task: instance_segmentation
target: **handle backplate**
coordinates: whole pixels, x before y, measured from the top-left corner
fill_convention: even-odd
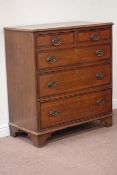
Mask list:
[[[59,38],[56,38],[52,39],[52,45],[57,46],[61,45],[62,42],[61,42]]]
[[[99,57],[105,56],[104,55],[104,51],[100,49],[96,51],[96,55]]]
[[[98,106],[102,106],[106,103],[105,102],[104,98],[101,98],[97,100],[97,104]]]
[[[47,62],[50,64],[55,63],[56,62],[56,58],[53,56],[48,56],[47,58]]]
[[[96,79],[98,80],[102,80],[104,78],[104,74],[102,72],[98,72],[97,74],[96,72]]]
[[[51,117],[55,117],[59,116],[60,112],[61,111],[56,110],[52,110],[50,111],[49,112],[49,116]]]
[[[97,34],[91,34],[90,38],[91,38],[92,41],[98,41],[99,39],[99,35]]]
[[[48,87],[51,88],[56,88],[57,84],[56,82],[52,81],[48,83]]]

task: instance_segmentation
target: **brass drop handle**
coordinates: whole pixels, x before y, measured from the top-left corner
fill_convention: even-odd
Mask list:
[[[59,40],[61,39],[55,38],[53,39],[52,40],[52,45],[57,46],[61,45],[62,42]]]
[[[51,88],[56,88],[57,84],[56,82],[52,81],[48,83],[48,87]]]
[[[104,78],[104,74],[102,72],[98,72],[97,74],[96,72],[96,79],[98,80],[102,80]]]
[[[104,98],[101,98],[97,100],[97,104],[98,106],[102,106],[106,103],[105,102]]]
[[[99,39],[99,35],[97,34],[91,34],[90,38],[91,38],[92,41],[98,41]]]
[[[53,56],[48,56],[47,58],[47,62],[50,64],[55,63],[56,62],[56,58]]]
[[[104,51],[102,50],[98,50],[97,49],[96,54],[98,57],[102,57],[104,55]]]
[[[53,110],[49,111],[49,116],[53,117],[57,117],[60,113],[60,111],[56,110]]]

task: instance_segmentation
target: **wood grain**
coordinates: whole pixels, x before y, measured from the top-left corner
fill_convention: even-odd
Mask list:
[[[29,33],[26,33],[22,32],[5,30],[5,35],[6,55],[7,71],[8,91],[9,111],[10,122],[34,131],[38,131],[37,113],[36,100],[36,87],[35,70],[34,47],[33,34]]]
[[[41,52],[37,52],[37,67],[38,71],[39,69],[52,68],[60,66],[75,65],[75,64],[84,63],[91,62],[100,61],[106,59],[111,59],[111,54],[110,45],[101,45],[97,46],[93,46],[84,48],[73,48],[60,50],[56,50]],[[97,56],[96,51],[99,51],[97,50],[102,50],[104,53],[105,54],[99,57]],[[54,63],[48,63],[47,59],[49,58],[47,57],[54,57],[55,61]]]
[[[60,33],[61,32],[55,33],[54,32],[50,34],[39,34],[41,33],[37,34],[36,39],[36,46],[41,48],[42,47],[47,48],[49,47],[54,48],[52,47],[56,48],[60,48],[66,45],[71,45],[71,47],[74,43],[74,32],[70,32]],[[58,39],[60,43],[59,45],[53,45],[52,41],[55,39]]]
[[[101,91],[94,93],[72,97],[68,99],[64,99],[46,103],[43,103],[41,106],[41,127],[44,128],[51,127],[59,124],[77,119],[79,119],[79,121],[87,120],[93,115],[95,115],[101,113],[105,113],[111,111],[111,90],[107,90],[105,91]],[[53,116],[49,115],[50,110],[51,111],[57,111],[60,113],[56,116]],[[98,105],[98,103],[97,103],[99,99],[104,99],[104,104],[102,105]]]
[[[110,39],[111,38],[111,34],[110,29],[106,29],[104,30],[94,30],[90,31],[86,32],[88,31],[80,32],[78,34],[78,41],[81,42],[94,42],[92,43],[97,42]],[[91,37],[92,36],[95,35],[98,37],[96,41],[95,40],[93,41]]]
[[[111,22],[95,22],[79,21],[72,21],[70,22],[66,22],[56,23],[40,24],[31,25],[21,26],[10,27],[6,27],[6,29],[12,30],[23,31],[28,32],[26,31],[33,32],[43,31],[56,30],[69,29],[84,28],[82,29],[87,28],[91,28],[104,27],[102,28],[106,27],[110,27],[114,24]]]
[[[81,68],[76,68],[72,70],[67,70],[63,71],[45,74],[39,76],[38,87],[38,92],[40,89],[40,93],[38,95],[38,98],[44,96],[46,96],[68,92],[75,90],[77,90],[99,86],[108,84],[112,81],[111,80],[110,64],[99,64],[101,65],[92,66]],[[49,82],[54,82],[56,83],[56,87],[54,88],[49,88],[48,85]],[[103,78],[101,79],[97,79],[95,75],[99,73],[101,73],[103,74]],[[40,97],[39,95],[40,94]]]

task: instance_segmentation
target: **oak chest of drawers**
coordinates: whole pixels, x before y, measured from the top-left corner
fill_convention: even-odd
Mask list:
[[[55,131],[70,127],[95,120],[99,120],[107,126],[112,126],[112,23],[97,23],[75,22],[70,23],[60,23],[44,25],[25,26],[21,27],[5,28],[5,37],[6,55],[8,87],[9,112],[10,120],[10,132],[12,136],[15,136],[22,131],[26,132],[31,138],[34,144],[35,145],[40,146],[44,145],[46,141],[51,135]]]

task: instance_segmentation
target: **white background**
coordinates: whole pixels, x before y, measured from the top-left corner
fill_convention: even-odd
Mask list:
[[[117,36],[117,25],[116,27],[117,19],[117,1],[115,0],[0,0],[0,137],[2,137],[8,135],[8,111],[7,96],[6,73],[5,57],[4,44],[4,38],[3,27],[7,26],[20,25],[32,24],[47,23],[67,21],[78,21],[78,20],[82,21],[113,22],[115,23],[113,32],[114,30],[113,39],[114,37],[113,46],[114,46],[113,53],[113,96],[114,108],[117,107],[117,77],[116,79],[117,71]]]

